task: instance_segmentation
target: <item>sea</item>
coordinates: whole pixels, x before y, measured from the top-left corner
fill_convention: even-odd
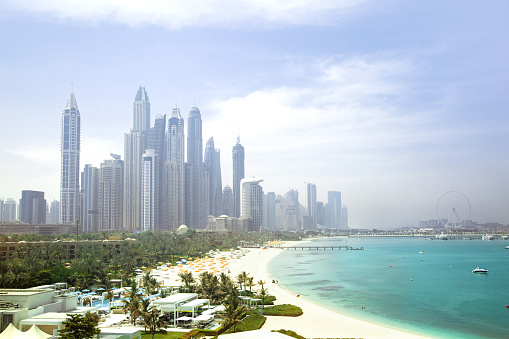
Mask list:
[[[509,285],[509,250],[504,247],[509,245],[509,240],[427,240],[420,237],[318,238],[303,246],[349,246],[365,250],[326,249],[313,250],[285,249],[269,263],[269,271],[272,278],[278,281],[280,286],[301,297],[343,314],[385,326],[433,338],[509,338]],[[471,273],[477,267],[486,268],[489,272],[485,274]]]

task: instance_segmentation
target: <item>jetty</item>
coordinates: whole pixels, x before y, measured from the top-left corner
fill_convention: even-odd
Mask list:
[[[318,246],[283,246],[279,248],[290,250],[290,249],[297,250],[297,249],[302,250],[339,250],[343,249],[350,250],[364,250],[364,247],[341,246],[327,246],[322,245]]]

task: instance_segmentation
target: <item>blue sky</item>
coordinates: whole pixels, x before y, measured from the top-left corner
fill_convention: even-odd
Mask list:
[[[290,188],[298,189],[304,202],[304,182],[316,182],[319,200],[326,201],[327,190],[341,190],[352,227],[382,228],[417,224],[419,220],[436,219],[435,204],[444,191],[462,191],[472,202],[472,220],[509,223],[509,151],[509,97],[506,93],[509,83],[508,2],[449,1],[443,2],[389,0],[309,1],[118,1],[114,0],[62,1],[5,1],[0,3],[0,160],[0,197],[19,199],[22,189],[43,190],[48,200],[58,199],[60,162],[59,137],[61,116],[72,82],[82,118],[82,165],[89,163],[98,166],[111,152],[123,154],[123,134],[132,127],[132,103],[139,85],[146,87],[152,104],[152,122],[157,114],[169,114],[176,103],[185,118],[195,102],[202,112],[204,142],[212,135],[222,154],[223,184],[232,183],[231,152],[238,131],[246,151],[246,176],[262,177],[264,190],[283,194]]]

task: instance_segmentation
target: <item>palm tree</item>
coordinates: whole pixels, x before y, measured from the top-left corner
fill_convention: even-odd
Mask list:
[[[255,285],[254,282],[254,277],[248,277],[247,280],[247,287],[248,285],[250,289],[250,293],[252,291],[252,287]]]
[[[113,301],[114,297],[114,292],[110,289],[108,289],[105,293],[105,299],[108,300],[109,300],[108,307],[109,305],[108,309],[111,310],[111,301]]]
[[[148,327],[150,335],[151,333],[152,335],[152,339],[154,338],[155,332],[163,327],[164,327],[164,322],[160,319],[160,315],[161,313],[157,308],[153,307],[151,307],[149,311],[143,315],[144,320],[145,324],[145,327]]]
[[[179,272],[178,275],[181,281],[182,281],[184,285],[184,289],[187,291],[191,291],[193,286],[192,286],[195,281],[195,280],[191,272]]]
[[[264,304],[265,298],[267,295],[267,289],[264,288],[264,284],[266,284],[266,282],[262,280],[259,280],[258,283],[261,287],[259,294],[262,300],[262,308],[264,308]]]
[[[136,319],[140,314],[140,299],[138,293],[138,289],[136,281],[133,279],[129,282],[131,282],[131,289],[127,297],[121,301],[125,304],[124,309],[124,310],[130,311],[131,321],[135,326],[136,324]]]
[[[239,304],[238,297],[237,295],[230,295],[226,302],[226,307],[222,314],[219,314],[221,318],[225,319],[226,327],[233,327],[233,332],[237,331],[236,330],[237,323],[243,323],[242,320],[246,311],[246,307]]]
[[[140,313],[144,321],[145,330],[146,332],[147,326],[146,316],[150,311],[151,307],[150,306],[151,301],[147,298],[148,299],[142,299],[140,305],[139,306]]]

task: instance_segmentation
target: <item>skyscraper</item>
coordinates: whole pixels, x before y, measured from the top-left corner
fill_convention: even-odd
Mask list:
[[[266,197],[267,213],[267,219],[266,217],[267,222],[266,225],[268,230],[275,230],[276,224],[276,196],[275,192],[268,192]]]
[[[145,88],[140,86],[135,98],[133,105],[133,129],[124,135],[124,170],[123,219],[124,229],[137,230],[141,230],[141,158],[144,151],[147,137],[146,132],[150,127],[150,102]]]
[[[220,161],[220,153],[219,149],[215,149],[213,137],[211,137],[206,144],[204,158],[204,164],[208,179],[207,181],[208,209],[208,215],[218,216],[222,214],[223,209],[222,204],[222,183]]]
[[[184,120],[180,114],[180,109],[177,107],[173,107],[171,116],[168,120],[168,130],[166,136],[166,160],[164,166],[163,186],[164,190],[163,194],[164,218],[163,227],[167,226],[168,229],[172,229],[177,228],[184,223],[184,192],[184,154],[185,150],[184,127]]]
[[[57,224],[59,223],[60,207],[60,202],[56,200],[55,200],[51,202],[50,209],[50,223],[53,224]]]
[[[245,177],[244,166],[245,155],[244,152],[244,147],[240,143],[240,137],[237,137],[237,141],[233,148],[232,152],[233,166],[233,186],[234,208],[234,217],[240,217],[240,211],[241,191],[240,184],[241,180]]]
[[[71,86],[71,91],[62,115],[61,128],[61,167],[60,190],[60,223],[75,223],[80,216],[79,208],[80,206],[79,197],[80,191],[79,187],[80,167],[80,114],[74,93]]]
[[[249,231],[263,231],[263,199],[264,195],[263,190],[259,183],[264,179],[248,178],[246,179],[242,179],[240,184],[241,188],[241,216],[253,218],[253,227],[255,227]]]
[[[46,224],[46,201],[44,198],[44,192],[35,191],[27,190],[22,190],[22,197],[20,201],[20,221],[31,225],[40,224]]]
[[[112,154],[113,160],[105,160],[101,165],[98,198],[99,222],[99,232],[123,229],[123,186],[124,164],[119,155]]]
[[[133,106],[133,131],[137,131],[141,132],[150,129],[150,101],[147,93],[144,87],[140,86],[137,92]]]
[[[159,167],[158,162],[159,158],[154,149],[147,149],[142,157],[142,195],[141,218],[142,225],[141,226],[143,231],[152,230],[152,231],[157,230],[159,223],[159,198],[157,180]]]
[[[316,205],[317,200],[317,196],[316,185],[313,183],[307,183],[307,192],[306,196],[307,208],[307,216],[311,217],[311,224],[312,228],[316,228],[317,222],[317,203]]]
[[[6,202],[5,200],[4,202],[4,206],[3,221],[13,221],[17,220],[16,215],[17,217],[17,204],[15,200],[11,198],[7,198]]]
[[[203,150],[202,129],[202,123],[200,110],[196,107],[192,107],[188,119],[187,148],[186,181],[186,187],[190,188],[186,192],[186,225],[192,228],[205,228],[206,222],[206,218],[204,202],[204,193],[205,189],[204,180]]]
[[[233,192],[230,186],[227,184],[224,188],[222,193],[222,197],[223,211],[221,214],[226,215],[232,217],[233,215]]]
[[[328,218],[330,221],[329,227],[338,229],[342,228],[342,217],[341,192],[337,191],[328,191],[328,212],[329,216]]]
[[[81,226],[84,233],[93,233],[98,232],[99,213],[98,206],[100,172],[99,168],[95,167],[90,164],[86,164],[82,173],[81,174]]]
[[[157,190],[158,198],[157,196],[158,204],[157,212],[158,214],[157,219],[158,223],[155,229],[160,229],[163,222],[164,205],[158,205],[163,203],[163,194],[164,196],[163,183],[164,165],[166,154],[165,132],[166,128],[166,115],[162,116],[157,116],[155,120],[154,127],[149,128],[146,132],[147,134],[146,150],[150,149],[154,150],[158,158],[157,163],[158,169],[157,167],[155,182],[153,183],[157,186]]]

